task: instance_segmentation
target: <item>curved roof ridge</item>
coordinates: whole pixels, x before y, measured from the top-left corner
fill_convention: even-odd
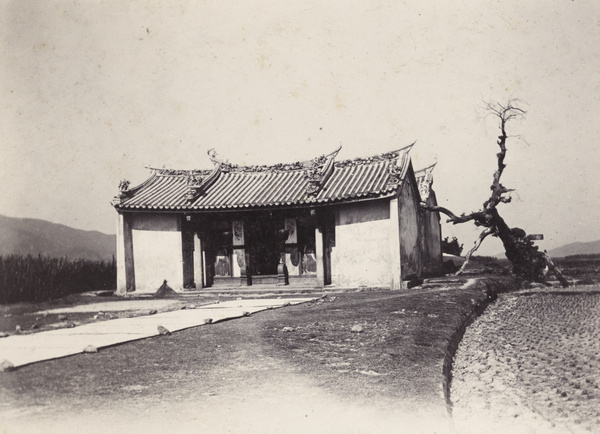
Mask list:
[[[363,164],[367,164],[379,161],[391,161],[397,159],[403,155],[408,154],[414,145],[415,145],[416,141],[401,148],[395,150],[382,153],[366,157],[357,157],[349,159],[337,161],[335,163],[336,167],[343,167],[347,166]]]
[[[335,158],[341,149],[341,145],[330,153],[320,155],[309,160],[302,160],[284,163],[278,163],[270,165],[241,165],[229,163],[228,161],[224,160],[211,159],[215,164],[219,164],[222,170],[226,172],[285,172],[293,170],[305,170],[314,166],[315,162],[326,161],[329,159],[335,159]]]
[[[427,173],[425,172],[430,171],[437,165],[437,161],[436,161],[431,164],[425,167],[418,169],[414,170],[415,175],[423,173]]]
[[[213,169],[173,169],[164,167],[160,168],[149,166],[145,166],[146,169],[151,170],[153,175],[164,176],[204,176],[208,175],[212,173]]]

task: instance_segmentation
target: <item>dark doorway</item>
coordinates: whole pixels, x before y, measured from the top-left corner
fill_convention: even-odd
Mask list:
[[[283,227],[283,223],[281,219],[275,218],[269,213],[259,215],[254,219],[246,223],[245,232],[247,237],[246,244],[248,247],[250,258],[250,271],[252,275],[277,275],[277,267],[280,260],[280,256],[283,246],[283,241],[277,239],[276,232]]]

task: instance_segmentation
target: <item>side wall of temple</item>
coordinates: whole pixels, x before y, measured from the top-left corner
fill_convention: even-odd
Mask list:
[[[420,239],[419,198],[413,178],[408,177],[402,186],[399,199],[400,242],[400,252],[401,272],[403,280],[421,276],[423,269],[421,240]]]
[[[168,280],[168,285],[175,289],[182,289],[183,282],[181,216],[174,214],[146,213],[120,213],[119,218],[119,226],[117,234],[117,265],[118,271],[117,292],[121,294],[135,290],[137,293],[154,292],[160,287],[164,280]]]
[[[391,278],[391,267],[392,259],[389,244],[393,229],[390,220],[390,200],[380,200],[378,201],[355,203],[340,206],[335,212],[335,245],[331,251],[332,283],[341,286],[389,286]]]
[[[429,276],[434,276],[442,274],[441,229],[439,214],[434,212],[422,211],[422,223],[421,225],[423,232],[422,242],[423,246],[423,274]],[[435,194],[432,190],[427,201],[428,206],[437,205]]]

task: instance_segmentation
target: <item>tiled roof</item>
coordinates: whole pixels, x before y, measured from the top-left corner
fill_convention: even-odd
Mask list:
[[[150,178],[137,187],[121,191],[112,204],[120,210],[223,210],[306,205],[384,197],[393,195],[403,180],[410,162],[410,145],[397,151],[366,158],[341,161],[334,161],[338,151],[309,161],[271,166],[237,166],[214,160],[216,166],[212,171],[153,169]]]

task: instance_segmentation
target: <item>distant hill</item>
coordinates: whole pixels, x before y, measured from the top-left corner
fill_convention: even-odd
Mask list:
[[[19,254],[43,255],[53,257],[66,257],[73,259],[111,260],[116,250],[116,237],[96,231],[88,231],[80,230],[38,219],[13,218],[0,215],[0,255]]]
[[[549,256],[554,257],[562,257],[571,255],[588,254],[600,254],[600,240],[590,242],[578,242],[572,243],[553,249],[548,252]]]
[[[589,254],[600,254],[600,240],[589,242],[576,242],[561,246],[551,250],[547,252],[550,257],[554,258],[558,258],[572,255]],[[504,252],[494,255],[494,257],[505,259],[506,257]]]

